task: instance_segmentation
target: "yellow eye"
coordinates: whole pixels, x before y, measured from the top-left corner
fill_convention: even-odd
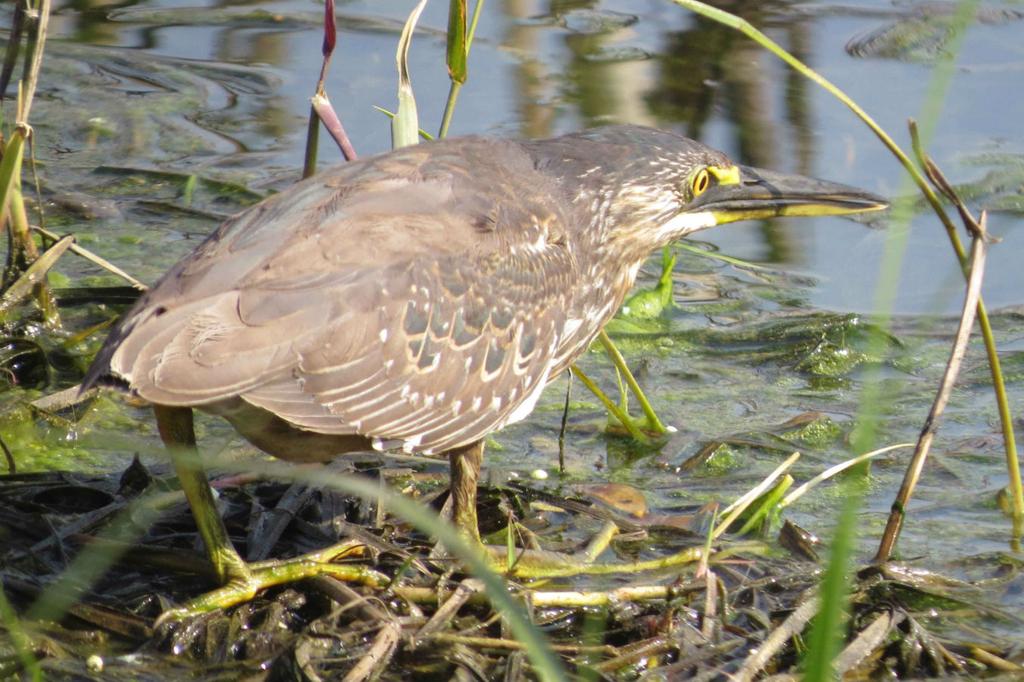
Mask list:
[[[706,191],[710,183],[710,178],[707,169],[700,169],[694,176],[691,185],[693,196],[696,197]]]

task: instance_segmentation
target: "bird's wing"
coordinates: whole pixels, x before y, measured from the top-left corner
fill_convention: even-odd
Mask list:
[[[528,413],[547,379],[564,325],[564,303],[578,270],[563,239],[566,219],[560,200],[523,157],[484,167],[497,150],[446,157],[428,148],[379,157],[303,182],[223,225],[203,246],[172,269],[118,325],[87,378],[89,384],[105,373],[120,378],[142,397],[163,405],[199,405],[238,396],[306,430],[337,434],[356,433],[413,451],[440,451],[479,439],[489,431]]]

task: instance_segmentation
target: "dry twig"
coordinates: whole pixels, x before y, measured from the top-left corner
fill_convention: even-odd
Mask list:
[[[922,162],[929,170],[929,177],[944,193],[948,191],[961,214],[968,230],[973,235],[969,262],[969,277],[960,320],[952,350],[938,391],[921,431],[915,450],[893,505],[874,560],[878,564],[888,561],[896,544],[909,502],[921,474],[937,429],[939,419],[948,402],[966,351],[981,295],[981,289],[988,240],[985,227],[987,214],[982,213],[981,219],[975,222],[966,207],[932,161],[922,154]],[[912,127],[912,133],[916,139],[916,128]]]

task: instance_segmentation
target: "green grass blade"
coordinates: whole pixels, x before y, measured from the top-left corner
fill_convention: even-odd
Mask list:
[[[396,52],[396,63],[399,75],[398,98],[398,104],[395,116],[392,120],[392,143],[393,149],[418,143],[418,115],[408,67],[408,54],[414,29],[419,18],[426,4],[426,0],[421,0],[411,12],[403,28]]]
[[[449,25],[448,64],[451,83],[442,118],[442,122],[438,134],[439,139],[447,136],[461,88],[468,76],[468,58],[473,39],[485,0],[478,0],[474,8],[474,12],[467,31],[465,19],[467,0],[451,0],[449,19]],[[453,36],[453,23],[462,24],[460,29],[457,25],[454,30],[457,34],[454,39],[458,42],[460,34],[463,47],[461,54],[464,65],[461,71],[457,68],[453,70],[451,58],[459,58],[451,52],[458,47],[452,44]],[[460,13],[460,17],[453,17],[455,13]]]
[[[52,246],[31,264],[19,278],[5,291],[0,299],[0,315],[4,315],[23,299],[31,295],[35,286],[43,281],[47,273],[71,245],[74,237],[68,234]]]
[[[828,565],[820,586],[820,609],[814,621],[808,639],[807,653],[804,659],[804,682],[829,682],[838,679],[834,667],[834,661],[845,638],[845,630],[849,612],[848,602],[850,587],[848,575],[851,567],[855,542],[856,516],[861,504],[860,481],[851,479],[847,485],[857,489],[846,495],[832,542]]]
[[[2,581],[0,581],[0,624],[9,634],[17,656],[32,682],[41,682],[44,678],[38,661],[33,654],[31,641],[18,619],[16,614],[6,597],[3,587]]]
[[[26,134],[26,128],[18,127],[14,131],[3,153],[3,157],[0,161],[0,211],[5,217],[9,217],[9,206],[16,180],[20,178]]]
[[[456,83],[462,84],[466,82],[468,68],[467,51],[467,0],[450,0],[446,46],[446,62],[450,79]]]
[[[375,105],[372,107],[392,120],[395,118],[396,114],[388,109]],[[418,132],[420,137],[425,140],[430,141],[436,139],[433,135],[421,128]]]

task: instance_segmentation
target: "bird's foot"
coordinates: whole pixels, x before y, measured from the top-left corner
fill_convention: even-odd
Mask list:
[[[364,584],[379,588],[388,585],[387,576],[359,564],[339,564],[334,561],[360,555],[366,547],[362,542],[349,540],[319,551],[289,559],[247,563],[240,561],[231,561],[221,564],[226,574],[223,586],[194,598],[182,606],[165,611],[157,620],[156,627],[172,622],[180,621],[218,609],[225,608],[249,601],[261,591],[271,587],[319,576],[331,576],[343,581]]]

